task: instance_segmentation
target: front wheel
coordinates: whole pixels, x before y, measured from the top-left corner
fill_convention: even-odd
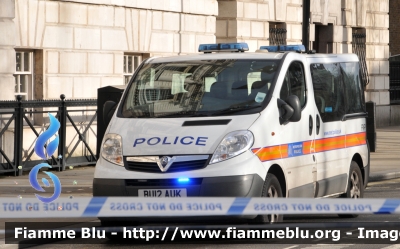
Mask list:
[[[363,198],[364,192],[364,187],[362,175],[359,165],[354,161],[352,161],[350,167],[348,183],[347,192],[343,194],[339,197],[344,198],[349,198],[356,199]],[[338,214],[339,217],[344,218],[354,218],[358,216],[357,214]]]
[[[263,186],[262,195],[261,197],[272,198],[278,198],[283,197],[282,190],[282,189],[278,180],[274,174],[268,173]],[[281,214],[270,214],[268,215],[259,215],[252,221],[255,223],[260,224],[282,222],[283,220],[283,215]]]

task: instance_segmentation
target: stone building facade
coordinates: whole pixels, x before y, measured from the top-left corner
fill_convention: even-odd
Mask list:
[[[0,37],[0,97],[1,100],[7,100],[14,99],[14,84],[15,80],[13,75],[15,71],[15,52],[14,48],[16,44],[15,39],[16,32],[14,23],[15,11],[14,0],[5,0],[0,2],[0,34],[2,34]]]
[[[145,58],[151,56],[162,56],[196,52],[197,44],[207,42],[215,42],[215,23],[218,7],[216,0],[203,0],[187,1],[175,0],[123,1],[107,0],[85,1],[81,0],[63,1],[33,0],[15,0],[15,33],[15,49],[22,52],[33,52],[28,56],[23,53],[20,58],[29,58],[33,63],[33,78],[28,80],[33,82],[28,87],[32,93],[27,93],[26,99],[47,99],[58,98],[61,93],[65,94],[68,98],[95,98],[99,87],[110,85],[121,85],[125,74],[131,75],[135,67]],[[9,89],[11,97],[13,89]]]
[[[0,32],[7,35],[0,35],[0,99],[14,99],[16,94],[23,94],[25,99],[50,99],[57,98],[63,93],[69,98],[95,98],[97,88],[109,85],[119,85],[124,84],[141,60],[150,56],[163,56],[196,53],[199,43],[232,42],[243,41],[248,43],[252,52],[260,46],[271,44],[276,30],[284,31],[279,38],[287,44],[297,44],[302,42],[302,8],[303,0],[108,0],[0,0]],[[396,111],[389,104],[389,0],[311,0],[310,37],[310,47],[318,52],[335,53],[352,53],[354,48],[353,33],[365,34],[365,58],[369,82],[366,89],[366,100],[377,102],[378,126],[390,125],[396,122],[393,115]]]
[[[386,126],[391,124],[400,123],[400,119],[396,120],[396,110],[392,110],[389,99],[389,16],[389,0],[365,0],[361,1],[351,0],[311,0],[310,31],[310,48],[314,49],[319,53],[353,53],[353,34],[365,34],[365,59],[369,77],[369,83],[366,88],[366,101],[374,101],[377,105],[377,126]],[[236,41],[247,42],[253,51],[260,46],[270,44],[273,29],[280,28],[286,30],[285,39],[287,44],[302,44],[302,8],[303,0],[218,0],[219,10],[217,18],[216,37],[217,42],[232,42]]]

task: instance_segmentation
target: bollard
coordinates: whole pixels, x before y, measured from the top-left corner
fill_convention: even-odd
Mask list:
[[[14,128],[15,132],[14,137],[14,162],[16,167],[15,170],[15,174],[18,174],[18,176],[22,176],[22,170],[17,169],[17,165],[19,166],[23,164],[22,158],[23,158],[22,154],[23,148],[23,126],[24,108],[22,105],[22,97],[21,95],[17,95],[18,106],[15,110],[15,119]]]
[[[66,133],[67,115],[67,111],[65,99],[66,98],[64,94],[60,94],[61,103],[61,107],[59,107],[59,121],[61,126],[59,131],[59,144],[58,151],[59,153],[57,165],[59,166],[59,170],[64,171],[66,166],[65,156],[66,152]]]
[[[376,103],[371,101],[367,101],[369,102],[366,102],[366,110],[368,114],[368,116],[366,120],[367,137],[368,145],[369,143],[370,152],[375,152],[376,150]]]

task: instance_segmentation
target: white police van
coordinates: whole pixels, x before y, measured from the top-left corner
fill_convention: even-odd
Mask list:
[[[369,174],[369,151],[366,139],[366,111],[358,58],[355,54],[318,54],[302,53],[304,46],[268,46],[255,53],[241,53],[249,49],[246,43],[229,44],[210,44],[200,45],[199,51],[205,54],[148,59],[143,62],[128,85],[118,106],[112,117],[102,143],[101,154],[96,166],[93,185],[93,196],[185,197],[200,196],[205,197],[327,197],[362,198]],[[259,216],[253,218],[258,222],[276,222],[282,220],[282,215]],[[105,104],[105,114],[109,113],[115,103]],[[223,51],[229,53],[211,53]]]

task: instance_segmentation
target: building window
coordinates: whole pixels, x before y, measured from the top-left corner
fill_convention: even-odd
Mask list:
[[[33,95],[32,79],[33,79],[33,51],[16,51],[16,71],[14,75],[15,79],[15,95],[21,95],[23,100],[31,100]]]
[[[285,45],[287,44],[286,39],[287,38],[286,35],[287,32],[286,27],[286,23],[276,23],[270,22],[269,24],[270,28],[269,33],[269,41],[270,45]]]
[[[318,23],[315,23],[315,39],[312,43],[312,49],[316,51],[316,53],[336,53],[335,47],[333,42],[334,32],[333,25],[327,24],[329,25],[322,25]]]
[[[364,89],[367,87],[365,86],[369,84],[369,77],[368,70],[366,62],[366,33],[365,28],[353,28],[352,31],[352,47],[353,53],[354,53],[358,56],[360,63],[360,75]]]
[[[138,55],[126,54],[124,56],[124,64],[123,62],[124,70],[123,69],[124,77],[124,84],[128,84],[134,72],[138,67],[142,61],[142,55]]]
[[[399,104],[400,102],[400,55],[396,55],[389,58],[390,72],[389,70],[390,90],[389,88],[390,96],[390,103],[393,104]]]

